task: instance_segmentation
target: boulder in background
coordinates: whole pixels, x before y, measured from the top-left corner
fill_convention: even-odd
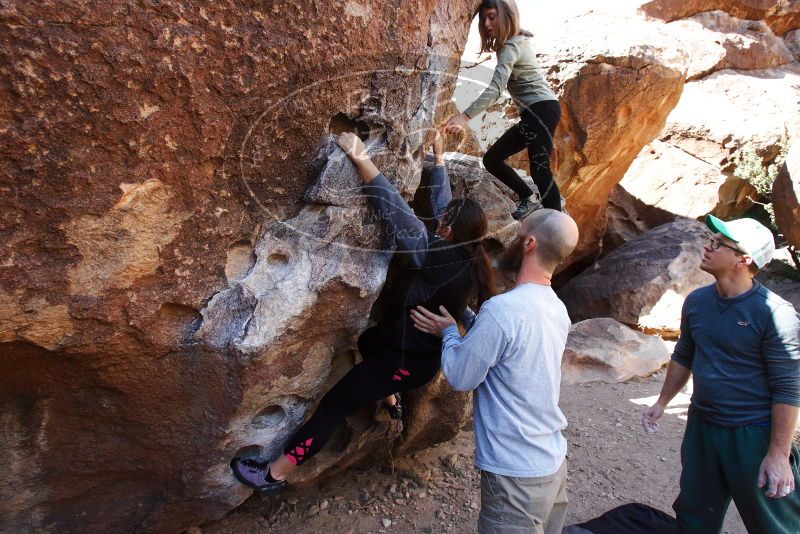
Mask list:
[[[658,337],[644,334],[636,331],[610,318],[587,319],[571,326],[562,363],[562,384],[576,384],[592,382],[602,382],[609,383],[624,382],[637,377],[646,377],[656,372],[669,362],[671,352],[666,343]]]

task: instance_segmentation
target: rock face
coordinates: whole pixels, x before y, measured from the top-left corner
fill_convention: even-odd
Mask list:
[[[562,362],[562,384],[575,384],[591,382],[604,382],[609,383],[624,382],[632,378],[647,376],[657,371],[670,360],[670,352],[664,341],[657,337],[640,333],[610,318],[587,319],[572,325]]]
[[[579,225],[580,241],[571,261],[578,261],[594,254],[605,231],[605,212],[609,193],[622,178],[631,163],[644,145],[653,139],[663,127],[666,117],[678,101],[684,80],[682,71],[658,53],[673,53],[665,43],[663,50],[658,48],[659,41],[654,39],[651,49],[631,51],[630,41],[625,51],[586,49],[565,59],[562,54],[559,66],[566,64],[558,73],[563,117],[556,134],[559,141],[553,157],[557,169],[556,177],[570,213]],[[582,35],[588,28],[576,28],[572,35]]]
[[[796,310],[800,310],[800,280],[797,279],[795,264],[791,257],[787,248],[781,248],[776,250],[773,260],[764,268],[758,272],[756,279],[779,296],[792,304]]]
[[[647,145],[639,154],[618,186],[622,190],[643,204],[675,216],[697,218],[717,209],[735,213],[752,205],[748,195],[755,195],[755,188],[738,179],[731,179],[728,187],[723,187],[729,180],[717,164],[699,158],[672,143],[681,143],[682,138],[668,141],[656,140]],[[642,229],[646,230],[655,227],[662,221],[658,218],[652,220],[646,215],[641,215],[648,223]],[[721,192],[731,190],[725,198],[721,199]]]
[[[673,213],[645,203],[625,189],[622,185],[617,185],[610,195],[606,214],[607,220],[606,233],[603,239],[603,252],[607,253],[612,251],[628,241],[634,239],[645,232],[655,227],[675,221],[678,217]],[[660,180],[654,187],[662,187]],[[638,164],[635,160],[634,165]]]
[[[772,199],[776,224],[789,243],[796,248],[800,248],[800,142],[796,141],[789,149],[786,159],[773,184],[772,191]]]
[[[741,216],[758,197],[756,189],[738,176],[742,174],[736,163],[736,156],[746,149],[752,149],[761,159],[765,168],[778,155],[787,133],[800,130],[800,66],[794,63],[785,67],[755,71],[721,71],[701,80],[687,84],[679,104],[671,114],[660,137],[644,148],[627,172],[619,186],[640,203],[654,208],[656,212],[696,218],[711,212],[725,220]],[[640,230],[652,229],[664,220],[640,210],[631,214],[632,219],[641,218]],[[748,116],[747,122],[734,120],[734,116]],[[763,106],[764,101],[773,102],[771,106]]]
[[[714,281],[711,276],[698,270],[707,233],[704,224],[692,220],[680,219],[649,231],[622,246],[594,264],[559,290],[558,294],[567,307],[573,321],[581,321],[592,318],[609,317],[634,328],[669,336],[677,336],[680,324],[680,313],[684,298],[693,290]]]
[[[722,10],[738,18],[752,20],[764,20],[776,35],[784,36],[788,31],[800,28],[800,6],[796,1],[790,0],[654,0],[643,4],[641,8],[643,12],[650,16],[669,21],[689,17],[698,13],[717,10]]]
[[[734,17],[723,11],[708,11],[670,23],[667,27],[669,31],[673,32],[686,48],[693,51],[690,58],[687,75],[688,81],[700,79],[714,72],[725,69],[754,70],[778,67],[793,62],[795,58],[783,39],[775,35],[768,25],[762,20],[748,20]]]
[[[223,514],[251,494],[231,478],[226,464],[237,451],[266,456],[277,450],[326,388],[355,362],[354,337],[363,327],[381,288],[391,255],[379,226],[353,190],[359,182],[354,169],[331,146],[327,134],[355,128],[366,140],[389,179],[410,199],[419,182],[423,137],[447,102],[475,0],[412,1],[399,9],[392,2],[207,4],[203,6],[172,1],[142,4],[123,2],[9,2],[0,10],[4,131],[0,283],[0,407],[4,430],[0,439],[0,531],[174,532]],[[364,413],[353,417],[298,482],[328,475],[354,461],[386,454],[401,432],[383,415]],[[412,448],[440,438],[422,432],[403,445]],[[439,390],[432,389],[422,401],[436,403]]]
[[[792,52],[796,60],[800,61],[800,30],[793,30],[786,35],[784,39],[785,42],[790,51]]]
[[[786,41],[778,37],[764,20],[746,20],[735,17],[754,16],[768,17],[773,11],[744,10],[745,5],[769,4],[765,2],[709,2],[726,11],[696,13],[694,6],[687,11],[676,11],[662,17],[672,21],[687,12],[691,17],[666,24],[666,28],[683,47],[694,51],[687,67],[688,81],[678,104],[668,118],[664,129],[656,140],[644,147],[620,183],[620,187],[642,204],[655,208],[657,212],[695,218],[711,212],[724,219],[738,217],[751,207],[758,196],[754,187],[744,180],[736,162],[743,150],[754,150],[762,160],[764,167],[772,163],[787,135],[800,127],[800,68]],[[644,231],[661,223],[664,217],[651,218],[653,210],[630,213],[631,221],[614,224],[624,232],[634,226]],[[615,235],[613,227],[606,241],[606,248],[627,238],[623,235]],[[677,7],[669,2],[652,2],[642,7],[649,14],[654,5]],[[607,213],[618,221],[622,216],[612,202]]]

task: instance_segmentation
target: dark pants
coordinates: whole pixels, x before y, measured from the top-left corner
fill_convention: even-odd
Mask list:
[[[289,460],[295,465],[300,465],[322,449],[338,426],[351,414],[364,405],[381,400],[394,393],[422,386],[431,380],[436,374],[440,366],[440,354],[401,354],[388,348],[385,340],[375,327],[363,333],[359,338],[358,345],[363,361],[351,369],[323,398],[314,414],[295,434],[289,442],[284,452]]]
[[[504,160],[526,148],[527,148],[531,174],[541,196],[543,207],[561,210],[560,193],[553,177],[550,166],[550,158],[553,147],[553,136],[561,115],[559,102],[554,100],[548,100],[534,104],[521,112],[519,122],[503,134],[488,150],[483,159],[484,166],[487,170],[515,192],[520,199],[529,197],[533,194],[530,188]]]
[[[749,533],[776,534],[797,534],[800,530],[800,476],[797,471],[800,454],[796,446],[792,447],[790,462],[794,475],[796,490],[784,498],[768,498],[764,494],[768,486],[757,488],[757,482],[760,465],[766,454],[770,443],[770,426],[723,427],[707,422],[693,410],[690,410],[681,450],[682,471],[680,481],[680,493],[673,506],[677,515],[678,533],[712,534],[720,532],[729,505],[732,498]]]

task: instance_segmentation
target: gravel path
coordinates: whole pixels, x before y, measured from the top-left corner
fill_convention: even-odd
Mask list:
[[[473,432],[466,428],[455,440],[409,457],[348,472],[345,476],[309,488],[288,490],[275,498],[262,500],[254,496],[223,520],[193,530],[192,534],[241,534],[267,532],[278,534],[301,533],[337,534],[386,533],[455,533],[474,532],[479,509],[478,473],[473,466]],[[631,502],[642,502],[672,514],[671,504],[677,493],[680,470],[679,451],[688,397],[682,396],[662,419],[660,433],[652,435],[645,434],[639,423],[641,411],[660,390],[663,377],[661,373],[651,378],[617,385],[595,384],[563,387],[561,403],[570,425],[566,433],[570,448],[568,489],[570,500],[567,522],[574,523],[590,519],[616,506]],[[722,531],[731,534],[745,534],[745,530],[733,506]]]

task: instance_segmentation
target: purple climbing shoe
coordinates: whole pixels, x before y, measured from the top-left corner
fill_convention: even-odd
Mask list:
[[[269,462],[259,462],[255,460],[246,458],[235,458],[231,461],[230,466],[235,477],[243,484],[254,489],[262,496],[269,496],[278,493],[286,484],[286,480],[280,480],[275,482],[271,482],[266,479],[269,467]]]

